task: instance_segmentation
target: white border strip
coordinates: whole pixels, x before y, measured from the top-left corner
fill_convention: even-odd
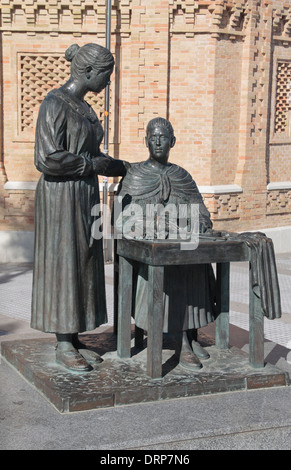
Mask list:
[[[4,185],[4,189],[7,190],[35,190],[36,188],[37,182],[21,181],[7,181]]]
[[[7,190],[32,190],[32,191],[36,190],[37,182],[21,181],[7,181],[4,185],[4,189]],[[118,187],[118,183],[108,183],[108,192],[112,192],[116,191]],[[104,189],[103,188],[103,182],[100,182],[99,185],[100,190]]]
[[[242,188],[239,185],[233,184],[229,185],[204,185],[198,186],[199,192],[206,194],[216,194],[239,193],[243,192]],[[28,181],[7,181],[4,185],[4,190],[35,190],[38,182]],[[267,190],[291,189],[291,181],[287,181],[283,182],[275,182],[267,184]],[[118,187],[118,183],[109,183],[108,188],[109,192],[114,192]],[[99,186],[101,190],[103,187],[103,182],[99,182]]]
[[[198,186],[198,188],[201,193],[208,194],[220,194],[235,193],[239,193],[243,192],[242,188],[238,185],[234,184],[229,184],[231,185],[214,185],[202,186]]]
[[[276,190],[287,189],[291,189],[291,181],[286,181],[284,182],[277,182],[269,183],[267,186],[267,190]]]

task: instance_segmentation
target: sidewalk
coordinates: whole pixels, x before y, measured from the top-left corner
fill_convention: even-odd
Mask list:
[[[61,415],[3,359],[0,365],[0,449],[110,449],[178,450],[203,449],[291,449],[291,387],[278,387],[245,392],[235,392],[116,407]],[[0,265],[0,341],[49,336],[31,329],[29,325],[32,272],[32,265]],[[277,255],[277,264],[282,302],[283,318],[273,321],[265,319],[265,360],[291,374],[291,264],[291,254]],[[248,263],[232,263],[231,268],[231,284],[230,343],[248,352]],[[102,326],[100,330],[111,328],[113,321],[113,265],[105,265],[108,311],[108,324]],[[209,333],[213,332],[213,325],[207,327]]]

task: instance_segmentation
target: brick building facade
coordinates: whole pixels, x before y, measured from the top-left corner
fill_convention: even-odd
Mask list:
[[[110,155],[133,162],[147,159],[147,152],[144,145],[145,128],[148,121],[158,115],[168,118],[174,126],[177,143],[171,154],[171,161],[184,167],[192,174],[202,193],[215,227],[236,231],[291,227],[291,0],[112,0],[112,50],[116,63],[110,94]],[[0,230],[9,242],[15,237],[33,232],[34,190],[39,174],[33,165],[34,131],[39,105],[48,91],[63,84],[69,76],[69,65],[64,58],[64,52],[71,43],[97,42],[105,46],[106,24],[106,0],[0,0],[1,30],[1,59],[0,81],[1,85],[0,174]],[[104,97],[92,95],[87,98],[103,121]]]

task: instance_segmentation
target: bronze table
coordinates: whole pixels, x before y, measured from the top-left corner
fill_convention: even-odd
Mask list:
[[[161,377],[162,368],[163,310],[162,300],[163,296],[163,283],[164,267],[168,265],[178,265],[216,263],[217,289],[217,299],[218,315],[216,321],[216,347],[223,349],[229,349],[229,284],[230,262],[250,261],[250,254],[245,242],[221,239],[209,240],[201,239],[197,248],[192,250],[189,243],[189,249],[182,249],[179,241],[160,240],[156,241],[121,239],[117,240],[117,254],[119,258],[118,327],[117,350],[118,356],[122,358],[129,358],[131,354],[131,329],[133,273],[133,262],[140,262],[148,265],[149,280],[149,296],[148,300],[149,306],[147,340],[147,371],[149,376],[153,378]],[[264,318],[260,306],[260,301],[254,294],[250,284],[249,295],[249,342],[250,346],[249,357],[250,364],[256,368],[264,367]],[[252,267],[250,263],[250,281]]]

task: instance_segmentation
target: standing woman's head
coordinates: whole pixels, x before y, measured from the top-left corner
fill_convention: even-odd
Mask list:
[[[114,67],[114,59],[112,53],[106,48],[100,45],[93,43],[88,43],[81,47],[76,44],[71,45],[66,51],[65,54],[66,59],[71,62],[71,77],[75,80],[84,80],[90,91],[99,92],[107,86]]]

